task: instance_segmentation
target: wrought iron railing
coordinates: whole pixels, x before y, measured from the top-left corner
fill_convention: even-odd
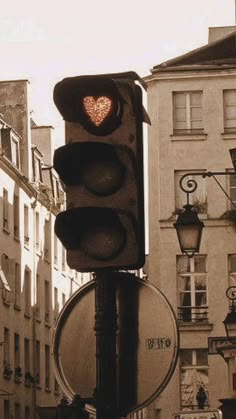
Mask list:
[[[178,307],[178,321],[181,322],[195,322],[193,323],[202,322],[207,322],[208,320],[208,306],[180,306],[182,307]]]

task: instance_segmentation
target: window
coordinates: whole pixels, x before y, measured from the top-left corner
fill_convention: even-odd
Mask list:
[[[45,220],[44,241],[44,256],[45,260],[50,261],[50,222],[49,220]]]
[[[59,313],[59,309],[58,296],[58,290],[55,286],[54,288],[54,320],[56,320]]]
[[[20,404],[19,403],[15,403],[15,414],[14,418],[16,419],[20,419]]]
[[[60,193],[59,182],[57,178],[56,178],[54,174],[52,174],[52,190],[53,196],[56,202],[60,199]]]
[[[17,381],[21,380],[23,374],[22,373],[22,369],[20,363],[20,338],[19,334],[15,333],[14,334],[14,362],[15,380]]]
[[[229,195],[234,204],[234,206],[231,201],[230,203],[230,209],[235,210],[236,200],[236,176],[230,175],[228,176],[229,194]]]
[[[15,282],[14,293],[14,304],[15,308],[20,308],[21,304],[21,278],[20,265],[19,263],[15,263],[15,267],[14,278]]]
[[[228,256],[228,282],[229,286],[236,286],[236,254],[232,254]]]
[[[45,347],[45,389],[49,390],[50,388],[50,346],[46,344]]]
[[[37,272],[36,277],[36,318],[39,319],[40,319],[40,314],[41,298],[41,278],[39,274]]]
[[[29,246],[29,209],[27,205],[24,205],[24,244],[27,246]]]
[[[4,340],[3,338],[4,344],[4,350],[3,354],[4,366],[10,366],[10,333],[8,328],[4,327]]]
[[[36,384],[40,385],[40,380],[41,362],[41,348],[40,341],[38,340],[36,340],[35,347],[35,353],[36,361],[35,365],[36,373],[35,380]]]
[[[57,265],[58,263],[58,240],[56,235],[54,232],[54,265]]]
[[[174,119],[174,134],[196,134],[203,133],[202,107],[202,91],[192,91],[190,92],[174,92],[173,95]]]
[[[1,133],[2,147],[4,155],[11,161],[13,165],[19,169],[20,169],[20,155],[19,138],[13,131],[11,128],[5,128],[1,130]]]
[[[11,287],[10,279],[9,264],[9,259],[7,255],[6,254],[2,254],[1,257],[0,276],[0,284],[1,282],[0,288],[2,288],[2,298],[5,304],[10,305],[10,304],[12,300]]]
[[[192,409],[197,408],[197,402],[196,395],[201,385],[205,392],[207,398],[206,405],[209,405],[208,394],[208,360],[207,349],[199,349],[195,350],[189,349],[185,349],[180,351],[180,362],[181,384],[181,409]]]
[[[29,269],[27,268],[25,268],[24,279],[24,306],[25,314],[27,317],[31,315],[31,273]]]
[[[35,147],[32,150],[33,171],[33,178],[34,182],[42,182],[42,167],[41,161],[42,155],[39,150]]]
[[[66,269],[66,252],[64,247],[62,245],[62,271],[65,271]]]
[[[179,300],[178,312],[180,321],[189,322],[202,322],[208,320],[207,291],[206,259],[206,257],[201,255],[196,255],[192,258],[185,256],[177,256],[177,272],[178,278]]]
[[[9,220],[8,203],[8,192],[4,187],[3,189],[3,228],[5,231],[9,231]]]
[[[207,214],[207,185],[206,178],[204,178],[200,175],[197,175],[198,172],[196,171],[196,175],[191,175],[187,176],[183,181],[183,187],[187,190],[189,190],[187,183],[191,184],[190,183],[191,181],[196,182],[197,186],[196,190],[192,193],[189,194],[189,203],[193,205],[196,209],[199,214]],[[187,199],[186,192],[182,191],[179,183],[182,176],[188,172],[182,171],[175,171],[175,209],[177,210],[182,209],[185,204],[187,203]],[[195,171],[191,171],[193,174]]]
[[[236,131],[236,89],[231,89],[229,90],[224,90],[223,93],[224,115],[224,131],[227,133]]]
[[[36,236],[35,241],[36,251],[39,252],[40,250],[40,216],[38,212],[35,213],[36,230]]]
[[[20,166],[20,160],[19,155],[20,157],[19,150],[19,143],[17,139],[13,136],[11,138],[11,146],[12,158],[12,162],[19,170]]]
[[[14,334],[14,365],[15,369],[19,367],[20,365],[20,338],[19,334],[15,333]]]
[[[4,400],[4,419],[10,419],[10,404],[9,400]]]
[[[50,284],[48,280],[45,280],[44,283],[44,296],[45,316],[45,322],[49,322],[50,320]]]
[[[28,377],[30,372],[30,340],[28,338],[24,338],[24,368],[25,376]]]
[[[20,235],[19,226],[19,196],[15,194],[14,193],[13,208],[13,214],[14,232],[14,237],[15,239],[19,239],[19,233]]]

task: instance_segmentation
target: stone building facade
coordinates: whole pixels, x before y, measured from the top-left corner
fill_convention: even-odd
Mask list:
[[[72,294],[83,282],[84,277],[68,268],[65,251],[54,233],[54,222],[57,212],[63,209],[64,195],[58,178],[52,167],[54,143],[53,138],[53,128],[49,126],[37,126],[30,117],[29,84],[27,80],[0,82],[0,228],[0,402],[0,417],[7,419],[31,419],[37,417],[36,407],[43,405],[56,405],[63,396],[54,373],[52,354],[52,337],[56,319],[61,308]]]
[[[180,349],[176,370],[165,390],[153,405],[154,410],[150,410],[157,419],[169,419],[175,411],[197,409],[197,392],[202,385],[206,398],[205,408],[217,408],[220,404],[219,399],[230,397],[235,394],[232,384],[228,384],[228,371],[226,361],[218,354],[213,355],[208,348],[210,337],[225,337],[223,321],[229,309],[229,302],[225,294],[227,287],[236,283],[236,239],[234,223],[226,218],[236,210],[213,178],[199,176],[199,172],[210,171],[233,171],[229,150],[236,147],[236,26],[223,28],[209,28],[209,44],[186,54],[153,67],[150,75],[146,77],[148,88],[148,111],[152,124],[149,130],[149,228],[150,242],[149,247],[148,274],[149,280],[155,284],[163,291],[175,311],[180,335]],[[176,233],[173,224],[186,201],[186,194],[180,189],[179,182],[181,176],[188,172],[193,173],[187,178],[197,180],[198,186],[190,198],[204,224],[200,253],[191,258],[181,254]],[[219,183],[235,202],[236,176],[218,176]],[[231,375],[229,383],[233,383]]]

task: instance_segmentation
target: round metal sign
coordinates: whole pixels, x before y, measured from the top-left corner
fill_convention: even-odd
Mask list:
[[[149,282],[135,278],[128,281],[117,279],[116,291],[118,322],[117,343],[117,367],[119,402],[119,411],[126,414],[144,407],[156,398],[163,390],[169,381],[175,369],[179,340],[175,317],[172,308],[163,294]],[[92,397],[96,384],[96,363],[95,352],[96,344],[94,328],[95,304],[95,281],[91,281],[76,292],[64,307],[58,319],[54,335],[53,345],[54,359],[57,378],[65,394],[70,398],[77,394],[84,398]]]

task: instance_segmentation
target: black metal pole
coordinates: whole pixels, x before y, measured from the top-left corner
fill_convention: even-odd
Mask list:
[[[117,312],[116,303],[116,283],[115,278],[112,278],[112,271],[100,271],[96,273],[95,282],[95,321],[96,349],[96,419],[117,419],[117,388],[116,355]]]

